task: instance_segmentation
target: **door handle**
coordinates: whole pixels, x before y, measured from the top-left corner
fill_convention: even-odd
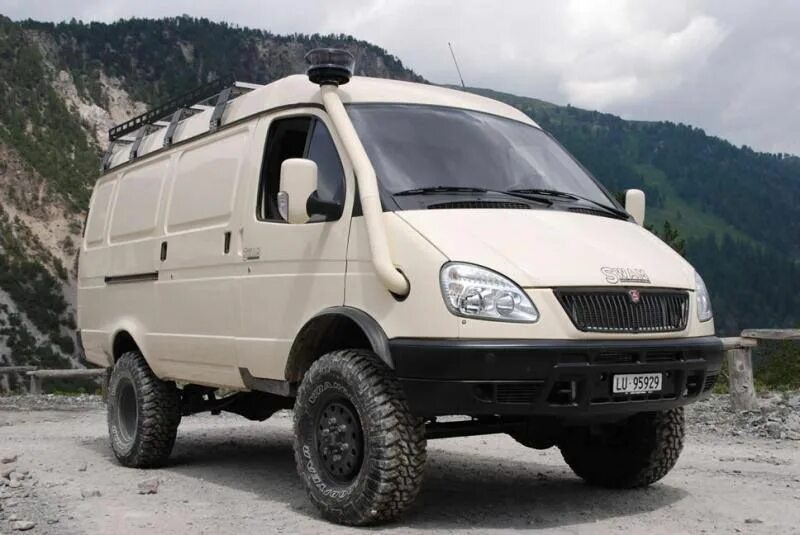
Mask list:
[[[160,259],[163,263],[167,258],[167,243],[166,241],[162,241],[160,251]]]

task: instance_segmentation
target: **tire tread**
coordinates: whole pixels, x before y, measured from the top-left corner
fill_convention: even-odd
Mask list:
[[[336,522],[351,525],[367,525],[396,519],[413,503],[421,486],[426,458],[426,445],[423,421],[411,414],[401,387],[388,367],[371,350],[350,349],[331,352],[317,360],[310,368],[299,389],[295,411],[295,429],[297,434],[303,404],[320,378],[334,373],[352,378],[360,395],[366,399],[367,418],[372,424],[372,432],[365,431],[365,439],[373,453],[364,492],[345,507],[336,508],[319,496],[307,481],[306,486],[310,499],[326,517]],[[306,476],[300,442],[295,440],[295,455],[298,471],[305,482]]]
[[[120,357],[113,369],[109,386],[108,421],[112,448],[118,460],[125,466],[139,468],[148,468],[161,466],[165,463],[173,449],[181,416],[180,394],[174,383],[161,380],[153,373],[140,351],[129,351]],[[139,408],[139,415],[133,448],[128,452],[115,442],[115,435],[112,426],[115,413],[112,393],[120,376],[126,372],[129,373],[137,391],[137,401]]]
[[[608,488],[620,489],[645,487],[663,478],[675,465],[683,448],[685,433],[685,419],[683,407],[655,413],[644,413],[635,415],[624,424],[622,441],[624,446],[598,445],[587,439],[584,433],[568,438],[559,445],[564,459],[574,472],[590,484]]]

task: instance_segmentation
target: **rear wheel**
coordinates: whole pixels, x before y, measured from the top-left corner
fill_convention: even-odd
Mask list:
[[[662,412],[637,414],[620,423],[574,428],[568,432],[559,445],[564,459],[576,474],[590,484],[610,488],[634,488],[647,486],[663,478],[674,466],[683,448],[685,429],[684,411],[682,407]]]
[[[426,453],[423,421],[410,413],[401,388],[389,369],[374,353],[364,350],[343,350],[327,354],[314,363],[304,378],[298,391],[294,414],[295,442],[294,449],[298,472],[303,479],[310,499],[326,518],[338,523],[353,525],[364,525],[395,519],[412,504],[421,486]]]
[[[122,465],[130,467],[144,468],[162,465],[168,458],[173,448],[181,416],[179,392],[174,383],[160,380],[153,374],[141,353],[136,350],[122,354],[114,367],[109,381],[107,406],[110,443],[115,456]]]

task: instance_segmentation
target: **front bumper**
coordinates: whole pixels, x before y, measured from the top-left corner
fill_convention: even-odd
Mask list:
[[[703,398],[712,390],[720,371],[723,353],[721,341],[715,337],[648,340],[529,340],[391,339],[389,344],[396,371],[412,411],[419,416],[462,415],[478,416],[487,415],[554,416],[569,419],[583,419],[669,409]],[[612,394],[611,379],[614,374],[660,372],[664,374],[662,391],[658,393],[631,395]]]

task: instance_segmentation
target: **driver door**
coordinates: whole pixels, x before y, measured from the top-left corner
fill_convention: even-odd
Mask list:
[[[242,260],[247,268],[239,280],[238,288],[241,314],[237,350],[240,368],[245,368],[254,377],[282,380],[288,355],[295,337],[306,321],[327,307],[344,305],[344,296],[347,248],[353,200],[353,174],[330,124],[320,109],[296,110],[262,119],[258,126],[256,138],[266,140],[259,146],[261,164],[258,180],[253,182],[247,201],[240,239]],[[307,224],[289,224],[279,215],[276,201],[280,180],[280,163],[289,158],[309,158],[318,165],[318,197],[342,204],[342,215],[334,219],[314,215]]]

